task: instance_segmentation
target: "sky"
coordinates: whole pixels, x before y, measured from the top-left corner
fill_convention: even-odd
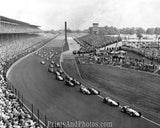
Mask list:
[[[114,26],[119,28],[126,27],[141,27],[145,28],[152,27],[160,27],[160,0],[0,0],[0,15],[19,20],[33,24],[41,26],[42,29],[47,30],[52,29],[56,30],[64,28],[64,21],[68,21],[68,27],[72,29],[86,29],[91,26],[93,22],[98,22],[100,26]]]

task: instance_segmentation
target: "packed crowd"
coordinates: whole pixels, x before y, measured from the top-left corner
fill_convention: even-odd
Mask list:
[[[36,32],[41,32],[41,30],[36,28],[27,27],[21,26],[19,28],[19,25],[11,25],[7,24],[3,25],[0,23],[0,33],[23,33]]]
[[[87,34],[89,35],[85,35],[75,39],[77,42],[78,43],[81,45],[81,49],[77,52],[83,53],[81,52],[86,53],[95,52],[97,48],[101,48],[111,44],[117,43],[117,42],[121,41],[121,38],[119,37],[114,37],[102,35],[93,35]]]
[[[122,47],[124,48],[123,49],[127,51],[131,51],[135,53],[148,58],[156,61],[159,63],[160,63],[160,50],[158,48],[154,47],[149,47],[149,45],[147,45],[144,47],[135,47],[126,45]]]
[[[103,47],[107,45],[115,43],[121,41],[121,38],[119,37],[114,37],[102,35],[87,35],[80,37],[77,39],[85,45],[93,46],[97,48]]]
[[[49,39],[51,39],[53,36],[53,34],[42,34],[38,36],[33,36],[25,38],[19,38],[16,40],[9,41],[7,40],[2,42],[4,43],[1,43],[0,52],[1,50],[0,54],[1,58],[0,59],[0,69],[2,69],[2,67],[6,65],[11,59],[12,61],[12,58],[16,58],[21,54],[25,52],[29,52],[33,49],[37,47],[37,45],[40,45]]]
[[[36,120],[31,117],[29,112],[28,111],[23,105],[23,104],[13,92],[9,87],[7,83],[4,79],[2,75],[0,75],[0,128],[41,128],[43,127],[39,124],[38,124]]]
[[[99,50],[98,49],[118,42],[122,40],[121,39],[120,37],[112,37],[96,35],[86,35],[81,37],[80,37],[75,41],[82,43],[81,48],[79,51],[74,51],[72,52],[76,55],[78,55],[76,59],[77,59],[78,63],[94,63],[98,64],[107,65],[118,66],[132,69],[144,71],[149,72],[154,72],[159,69],[158,63],[160,63],[160,58],[158,58],[159,50],[156,48],[137,47],[137,45],[145,45],[146,47],[146,44],[140,44],[140,42],[136,45],[134,46],[136,47],[124,45],[120,47],[120,49],[109,48],[105,48],[104,51],[99,52]],[[126,54],[127,52],[131,52],[138,56],[129,56],[131,55]],[[123,51],[121,54],[120,50],[124,50]]]
[[[152,61],[146,60],[146,58],[137,58],[127,55],[127,51],[120,50],[115,52],[114,53],[114,49],[109,48],[102,52],[97,53],[95,52],[88,54],[86,54],[82,56],[79,56],[77,53],[76,59],[78,63],[87,63],[94,64],[109,65],[121,67],[132,69],[143,71],[154,73],[159,67],[157,63],[155,63]]]

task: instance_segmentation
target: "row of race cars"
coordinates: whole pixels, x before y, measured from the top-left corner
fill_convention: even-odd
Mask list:
[[[80,82],[74,78],[64,73],[64,72],[61,68],[60,64],[56,63],[53,59],[54,55],[55,56],[59,54],[56,52],[54,52],[54,50],[50,48],[50,49],[46,50],[48,51],[43,51],[43,48],[41,52],[39,51],[35,53],[37,55],[44,59],[39,62],[43,65],[45,65],[48,60],[49,64],[48,71],[50,73],[53,73],[55,75],[55,79],[57,79],[59,81],[64,81],[64,84],[67,86],[72,87],[79,86],[79,90],[82,94],[87,95],[100,95],[100,91],[92,87],[87,87],[85,86]],[[141,112],[139,112],[135,110],[129,106],[125,106],[121,107],[119,102],[118,102],[114,100],[109,97],[104,97],[103,99],[103,103],[105,103],[111,106],[118,107],[122,108],[121,109],[121,112],[126,113],[132,117],[140,117],[142,116]]]

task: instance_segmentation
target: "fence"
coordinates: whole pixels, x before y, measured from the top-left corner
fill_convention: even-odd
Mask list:
[[[26,109],[29,113],[31,115],[31,119],[37,122],[38,125],[42,125],[44,128],[48,128],[48,124],[47,115],[42,114],[40,109],[33,105],[35,104],[31,103],[26,99],[25,98],[17,88],[15,88],[15,86],[11,84],[11,83],[6,77],[7,84],[7,88],[12,91],[17,98],[21,106],[22,107],[26,108]]]

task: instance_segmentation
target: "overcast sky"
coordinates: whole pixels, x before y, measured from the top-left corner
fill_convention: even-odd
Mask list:
[[[160,0],[0,0],[0,15],[16,19],[27,22],[33,24],[42,26],[42,29],[60,29],[64,27],[64,21],[68,21],[68,27],[75,29],[82,29],[87,28],[92,25],[92,22],[99,22],[99,25],[102,26],[109,25],[107,26],[126,27],[151,27],[160,26]]]

